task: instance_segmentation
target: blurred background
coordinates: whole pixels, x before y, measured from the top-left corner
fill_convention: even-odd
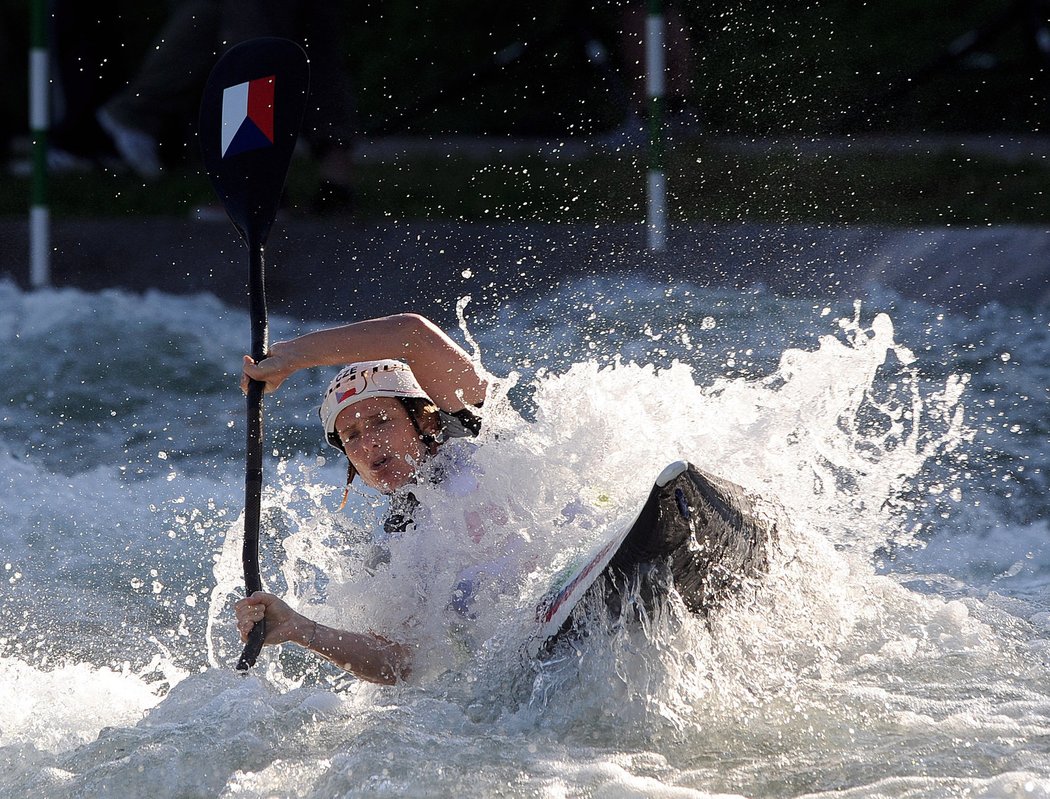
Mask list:
[[[1033,0],[852,3],[848,0],[749,2],[668,4],[668,190],[671,221],[746,221],[905,225],[1043,223],[1050,215],[1045,135],[1050,51],[1050,3]],[[639,220],[644,214],[645,122],[640,40],[645,3],[538,0],[525,4],[371,1],[326,9],[322,30],[336,42],[326,76],[338,72],[349,135],[310,145],[290,178],[286,209],[312,218],[328,212],[347,221],[418,219],[574,222]],[[134,161],[100,119],[99,110],[114,110],[157,53],[179,56],[169,27],[180,12],[192,16],[205,61],[213,62],[230,39],[224,2],[113,1],[104,5],[52,2],[49,29],[52,49],[53,125],[49,203],[56,218],[126,214],[208,218],[212,195],[200,167],[195,135],[198,91],[207,73],[183,60],[185,84],[155,102],[160,112],[146,126],[156,164]],[[24,215],[28,200],[27,56],[30,25],[26,0],[1,0],[0,53],[6,78],[0,85],[0,144],[6,165],[0,180],[0,216]],[[305,37],[315,65],[325,44],[308,29]]]

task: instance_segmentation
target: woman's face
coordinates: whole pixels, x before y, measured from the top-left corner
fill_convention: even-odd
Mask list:
[[[385,493],[390,493],[410,482],[425,452],[418,433],[403,405],[397,399],[382,397],[365,400],[343,409],[336,418],[335,429],[354,468],[366,484]]]

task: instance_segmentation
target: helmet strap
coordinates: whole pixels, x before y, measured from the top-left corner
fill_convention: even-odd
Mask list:
[[[417,433],[418,437],[428,452],[433,448],[443,443],[444,439],[440,432],[436,435],[429,433],[423,431],[413,410],[403,398],[398,398],[401,402],[406,411],[413,426]]]

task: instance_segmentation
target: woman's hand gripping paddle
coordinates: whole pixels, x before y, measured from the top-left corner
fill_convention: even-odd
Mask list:
[[[251,355],[257,362],[267,357],[268,343],[263,254],[265,241],[272,227],[303,116],[309,88],[309,69],[304,51],[292,41],[276,38],[257,38],[238,45],[226,52],[212,70],[204,90],[201,107],[199,133],[204,164],[212,185],[249,250],[249,297],[251,324]],[[258,552],[262,482],[262,398],[264,383],[251,380],[247,396],[247,432],[243,561],[247,595],[262,589]],[[263,645],[265,626],[261,621],[254,626],[236,668],[245,671],[254,664]]]

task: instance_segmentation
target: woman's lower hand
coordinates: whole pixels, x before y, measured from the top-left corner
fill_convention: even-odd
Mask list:
[[[315,623],[293,610],[282,600],[274,595],[260,591],[238,601],[234,607],[238,630],[242,642],[246,642],[251,631],[258,622],[265,619],[265,645],[273,645],[290,641],[301,644],[306,641]]]

